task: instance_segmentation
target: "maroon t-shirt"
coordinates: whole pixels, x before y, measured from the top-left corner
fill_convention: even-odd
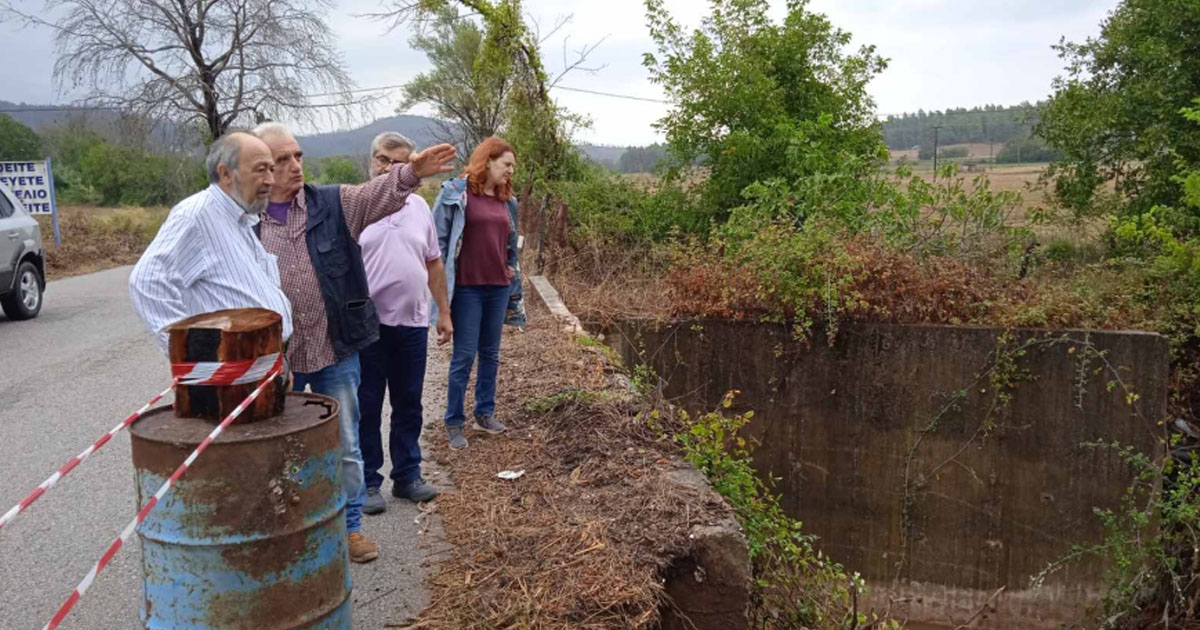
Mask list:
[[[494,197],[473,194],[467,191],[466,220],[456,270],[456,284],[464,286],[478,286],[482,285],[505,286],[509,284],[506,272],[508,237],[510,230],[510,217],[505,203]]]

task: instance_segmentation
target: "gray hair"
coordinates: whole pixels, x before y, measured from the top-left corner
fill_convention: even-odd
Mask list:
[[[282,123],[272,121],[260,124],[253,129],[252,134],[261,139],[266,135],[275,134],[284,134],[295,137],[290,130]]]
[[[238,130],[228,132],[213,142],[207,155],[205,163],[210,183],[219,183],[220,177],[218,167],[223,165],[232,172],[236,172],[239,165],[242,147],[242,142],[237,136],[248,132]]]
[[[388,151],[404,148],[410,151],[415,151],[415,144],[412,140],[397,132],[391,131],[386,131],[376,136],[371,143],[369,159],[373,160],[376,154],[382,149]]]

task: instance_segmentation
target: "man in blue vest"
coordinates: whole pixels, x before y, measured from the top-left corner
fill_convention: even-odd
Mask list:
[[[361,185],[314,186],[304,182],[302,149],[290,131],[278,122],[258,126],[253,133],[270,147],[274,162],[275,178],[260,234],[264,248],[277,257],[283,290],[292,304],[294,330],[287,353],[297,391],[308,389],[338,399],[340,409],[343,477],[350,560],[361,563],[378,558],[378,548],[361,533],[362,508],[365,496],[363,463],[359,441],[359,412],[357,391],[362,378],[358,352],[379,339],[379,321],[369,294],[358,238],[366,227],[403,208],[406,197],[419,187],[422,178],[451,171],[456,152],[450,144],[437,145],[413,156],[408,165]]]

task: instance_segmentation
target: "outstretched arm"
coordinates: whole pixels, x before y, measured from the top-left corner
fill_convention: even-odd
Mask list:
[[[406,200],[420,185],[423,178],[451,171],[457,152],[450,144],[440,144],[414,155],[409,163],[398,169],[394,167],[387,175],[374,178],[363,184],[341,186],[341,193],[344,218],[352,237],[357,240],[366,227],[402,209]]]

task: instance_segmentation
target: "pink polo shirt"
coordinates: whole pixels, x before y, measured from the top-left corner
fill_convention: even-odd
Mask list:
[[[370,295],[376,307],[381,324],[389,326],[429,327],[429,303],[427,262],[440,258],[439,244],[431,210],[426,201],[416,194],[410,194],[401,210],[367,227],[359,237]]]

